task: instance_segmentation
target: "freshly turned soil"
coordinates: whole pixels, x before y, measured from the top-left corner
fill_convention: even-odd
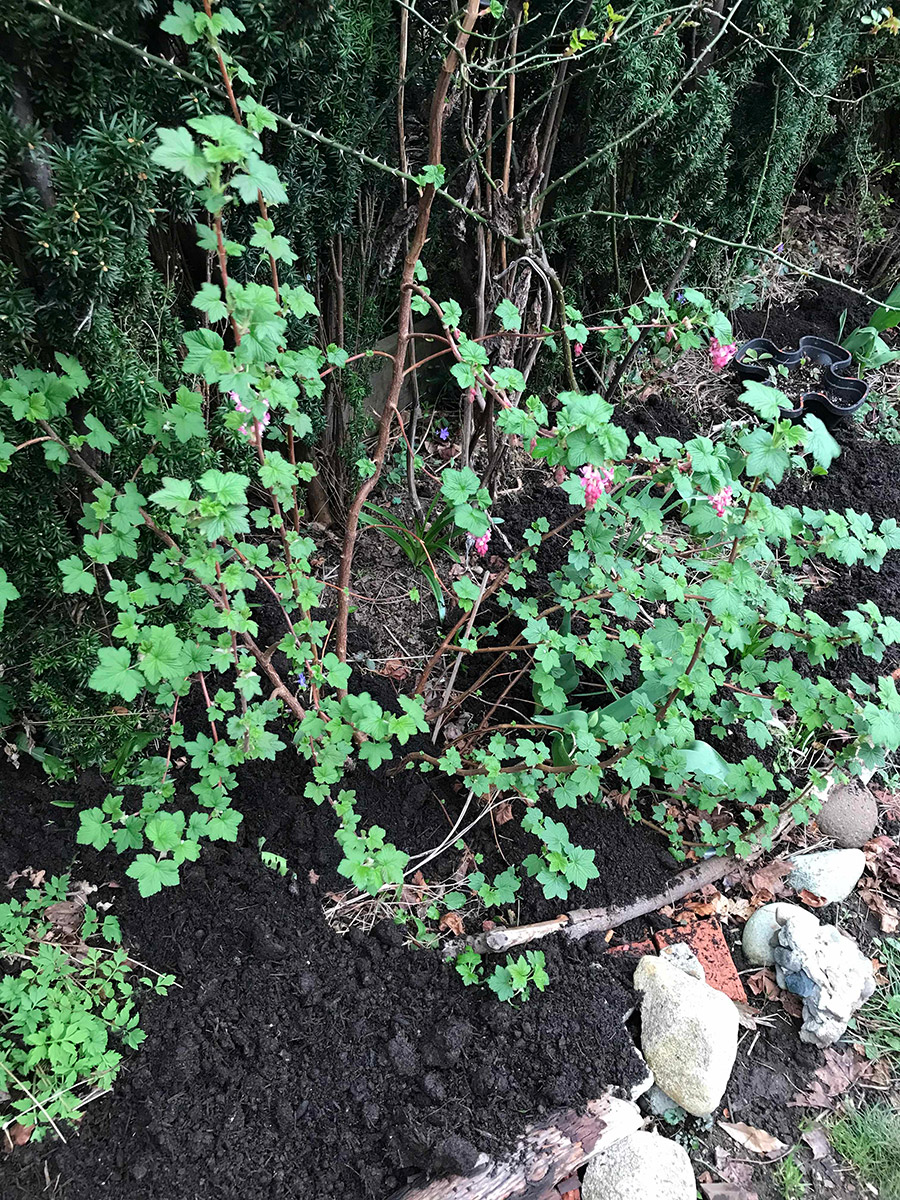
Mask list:
[[[874,308],[869,302],[838,287],[817,281],[815,290],[809,293],[805,292],[797,299],[785,305],[764,307],[756,310],[739,310],[732,317],[738,343],[759,337],[766,337],[782,349],[796,348],[800,336],[813,335],[832,340],[837,339],[841,328],[841,315],[847,313],[844,328],[848,331],[865,324]]]
[[[635,1002],[627,980],[629,963],[602,955],[602,939],[575,946],[543,942],[552,987],[520,1008],[500,1003],[488,990],[464,987],[456,972],[433,953],[402,948],[402,934],[390,923],[339,937],[320,915],[326,884],[334,885],[335,844],[326,820],[266,763],[253,787],[248,779],[242,795],[246,815],[238,846],[206,848],[200,862],[183,869],[183,885],[142,902],[124,876],[124,860],[86,850],[74,874],[124,885],[99,892],[121,919],[125,940],[135,958],[176,975],[181,987],[141,1005],[147,1041],[129,1060],[113,1095],[92,1103],[68,1145],[26,1146],[0,1162],[0,1196],[32,1198],[45,1195],[44,1162],[65,1200],[245,1200],[249,1196],[383,1199],[418,1173],[466,1170],[478,1150],[497,1151],[510,1145],[529,1122],[556,1108],[583,1105],[610,1085],[629,1086],[643,1075],[623,1020]],[[0,878],[27,864],[62,871],[71,857],[74,813],[39,802],[39,780],[29,764],[16,772],[4,767],[0,831]],[[276,847],[298,871],[294,884],[261,866],[255,840],[275,823],[273,794],[278,785],[286,814]],[[102,781],[87,779],[79,790],[82,802],[96,802]],[[615,896],[612,828],[604,891]],[[651,853],[649,879],[658,869]]]

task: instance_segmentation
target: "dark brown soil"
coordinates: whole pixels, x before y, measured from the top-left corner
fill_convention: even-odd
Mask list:
[[[864,324],[874,308],[867,301],[833,285],[817,283],[814,291],[806,292],[786,305],[778,306],[771,305],[755,310],[738,310],[732,317],[737,342],[765,336],[782,349],[797,347],[800,336],[813,335],[837,341],[841,330],[841,318],[846,309],[845,333]]]
[[[643,1074],[623,1022],[634,998],[623,978],[627,966],[608,958],[598,967],[602,944],[544,945],[553,987],[521,1008],[499,1003],[487,990],[464,988],[457,974],[431,953],[404,949],[400,932],[391,924],[339,937],[321,919],[322,891],[334,868],[333,838],[308,802],[299,802],[289,780],[258,776],[243,794],[247,815],[238,846],[207,848],[201,862],[184,869],[182,886],[141,902],[123,877],[121,860],[87,851],[75,869],[80,874],[124,883],[109,895],[135,957],[177,976],[181,987],[142,1006],[146,1044],[130,1060],[112,1095],[93,1103],[68,1145],[27,1146],[0,1162],[0,1195],[36,1199],[45,1194],[45,1166],[64,1200],[244,1200],[248,1197],[384,1198],[422,1169],[437,1173],[471,1167],[477,1150],[503,1149],[530,1122],[551,1109],[585,1103],[613,1083],[627,1087]],[[60,870],[70,858],[72,813],[61,810],[57,821],[30,796],[31,771],[22,776],[6,770],[0,822],[0,876],[28,863]],[[279,847],[300,870],[295,885],[262,867],[256,848],[278,785],[293,843]]]
[[[869,513],[875,523],[888,518],[900,519],[900,447],[855,437],[851,429],[837,434],[843,449],[826,477],[788,475],[773,496],[777,503],[841,512],[851,509],[858,513]],[[806,592],[805,605],[828,621],[844,622],[846,611],[867,600],[873,601],[884,615],[900,616],[900,551],[889,551],[878,573],[863,566],[843,567],[836,563],[827,564],[835,572],[831,581]],[[842,687],[854,672],[867,681],[873,681],[900,666],[900,647],[888,647],[881,663],[863,654],[857,646],[844,649],[827,666],[827,676]]]

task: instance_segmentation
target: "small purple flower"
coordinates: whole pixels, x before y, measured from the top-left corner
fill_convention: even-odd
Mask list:
[[[675,298],[677,303],[682,305],[685,301],[685,294],[683,290],[677,292]]]
[[[774,253],[778,254],[783,252],[785,248],[785,244],[781,241],[774,249]]]
[[[449,429],[446,425],[438,430],[438,436],[441,441],[447,441],[450,435]]]
[[[300,671],[297,677],[297,683],[299,688],[305,688],[307,685],[307,679],[305,673],[302,671]]]

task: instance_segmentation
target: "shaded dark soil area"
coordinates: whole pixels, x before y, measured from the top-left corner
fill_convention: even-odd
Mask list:
[[[819,509],[831,509],[840,512],[850,508],[859,513],[868,512],[876,522],[889,517],[897,517],[900,507],[897,484],[900,480],[900,447],[858,437],[852,428],[845,427],[836,430],[835,435],[841,446],[841,454],[833,463],[827,476],[789,474],[772,496],[777,503]]]
[[[900,517],[900,447],[855,438],[851,429],[836,432],[843,450],[826,477],[788,475],[773,496],[778,503],[841,512],[848,510],[870,514],[876,527],[881,520]],[[890,551],[878,572],[859,565],[848,567],[829,561],[827,565],[834,576],[822,586],[813,587],[806,594],[805,605],[829,622],[837,623],[845,621],[845,612],[866,601],[873,601],[884,615],[900,616],[900,551]],[[890,646],[880,662],[864,655],[858,647],[852,646],[843,650],[821,670],[839,686],[844,686],[854,672],[869,683],[900,666],[900,647]]]
[[[814,290],[785,305],[779,306],[770,305],[754,311],[741,309],[732,315],[736,338],[739,342],[758,337],[767,337],[782,349],[796,348],[800,336],[813,335],[836,341],[841,329],[841,317],[846,309],[845,331],[849,331],[865,323],[874,307],[862,298],[833,285],[817,281]]]
[[[141,902],[127,885],[115,893],[114,907],[135,957],[177,975],[181,988],[142,1006],[147,1042],[130,1060],[111,1097],[95,1101],[68,1146],[28,1146],[0,1163],[3,1196],[37,1197],[45,1193],[44,1160],[66,1200],[141,1200],[267,1197],[384,1197],[419,1171],[466,1169],[478,1150],[500,1149],[543,1112],[600,1095],[609,1081],[628,1086],[643,1074],[622,1021],[634,1001],[615,961],[594,966],[601,945],[544,946],[553,987],[521,1008],[500,1004],[487,990],[465,989],[456,973],[432,954],[406,950],[394,925],[378,926],[374,935],[336,935],[321,919],[321,887],[310,883],[309,869],[329,869],[307,807],[294,821],[311,866],[293,885],[261,866],[255,846],[258,829],[246,829],[238,846],[207,849],[201,862],[185,869],[181,887]],[[51,828],[7,776],[7,802],[0,815],[1,870],[30,862],[62,868],[71,848],[68,814]],[[120,877],[120,863],[89,852],[80,866],[95,879]]]
[[[644,400],[639,408],[624,410],[620,405],[612,420],[627,432],[630,440],[634,445],[637,434],[642,432],[653,441],[661,435],[685,442],[696,436],[696,430],[686,413],[677,408],[669,399],[652,393]]]

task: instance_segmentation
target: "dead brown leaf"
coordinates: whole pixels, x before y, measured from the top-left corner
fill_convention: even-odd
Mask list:
[[[834,1108],[837,1100],[845,1094],[871,1070],[871,1064],[860,1055],[851,1050],[841,1053],[832,1047],[824,1050],[825,1062],[817,1071],[811,1087],[805,1092],[798,1092],[787,1105],[795,1107],[814,1107],[829,1110]]]
[[[723,924],[727,925],[732,918],[745,922],[753,912],[750,901],[743,897],[732,897],[719,892],[712,902],[715,906],[714,912]]]
[[[476,863],[474,856],[471,850],[466,846],[463,851],[458,865],[454,871],[452,876],[453,882],[460,882],[468,877],[469,874],[474,870]]]
[[[443,930],[449,930],[456,937],[463,936],[465,931],[463,921],[459,913],[450,911],[443,914],[438,923],[439,928]]]
[[[734,1159],[725,1147],[717,1146],[715,1150],[716,1167],[719,1173],[727,1183],[741,1187],[748,1187],[752,1181],[754,1167],[750,1161]]]
[[[753,995],[764,995],[768,999],[778,999],[780,992],[773,971],[769,968],[763,968],[746,977],[745,985]]]
[[[891,904],[882,893],[871,887],[862,886],[858,890],[858,894],[869,909],[878,919],[881,932],[894,935],[900,927],[900,911],[896,906]]]
[[[409,668],[402,660],[395,658],[387,660],[384,664],[380,674],[398,682],[402,682],[409,676]]]
[[[12,889],[19,879],[24,879],[28,881],[35,887],[40,887],[44,880],[46,874],[45,870],[35,871],[31,866],[27,866],[21,871],[13,872],[6,881],[7,888]]]
[[[493,811],[493,818],[497,826],[505,824],[513,818],[513,811],[511,803],[507,801],[497,806]]]
[[[718,910],[717,905],[713,902],[692,902],[685,905],[686,910],[700,917],[708,917],[716,914]]]
[[[786,1012],[791,1016],[800,1019],[803,1017],[803,1002],[800,997],[786,990],[781,990],[779,996],[779,1001]]]
[[[789,860],[778,858],[752,871],[750,875],[750,885],[753,893],[767,892],[773,898],[787,894],[789,890],[784,882],[785,878],[793,868]]]
[[[705,1200],[758,1200],[758,1193],[730,1182],[700,1182],[700,1189]]]
[[[823,907],[828,903],[826,899],[811,892],[806,889],[803,889],[797,893],[797,897],[802,903],[808,907],[814,908]]]
[[[824,1130],[819,1126],[815,1126],[801,1134],[802,1140],[810,1147],[814,1159],[817,1160],[824,1158],[830,1153],[830,1144]]]
[[[771,1157],[781,1154],[788,1149],[787,1145],[772,1135],[761,1129],[742,1123],[730,1123],[718,1120],[719,1127],[738,1143],[753,1152]]]
[[[880,789],[873,788],[872,790],[878,801],[885,815],[889,820],[900,821],[900,793],[890,793]]]
[[[35,1127],[34,1125],[22,1125],[14,1121],[10,1126],[3,1130],[2,1147],[5,1153],[11,1153],[15,1147],[22,1146],[28,1142]]]

